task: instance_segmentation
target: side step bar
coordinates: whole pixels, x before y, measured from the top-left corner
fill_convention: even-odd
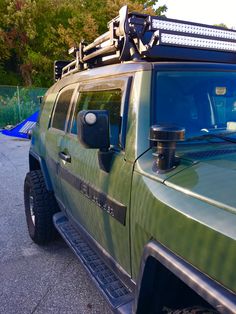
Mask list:
[[[132,293],[120,280],[110,269],[103,261],[95,251],[87,244],[80,234],[69,221],[65,215],[61,213],[56,213],[53,217],[53,221],[56,228],[84,266],[87,271],[103,294],[115,313],[132,313],[132,306],[134,297]]]

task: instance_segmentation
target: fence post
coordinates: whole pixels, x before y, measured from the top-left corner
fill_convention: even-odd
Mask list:
[[[19,123],[21,120],[21,110],[20,99],[19,86],[17,86],[17,101],[18,105],[19,117]]]

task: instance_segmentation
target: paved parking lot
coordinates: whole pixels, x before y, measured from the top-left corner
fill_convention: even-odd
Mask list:
[[[59,240],[52,244],[46,247],[39,247],[32,242],[28,235],[24,214],[23,195],[23,185],[25,174],[28,169],[28,162],[27,158],[29,146],[29,141],[12,138],[0,134],[0,312],[5,314],[12,313],[98,313],[105,314],[111,312],[99,291],[95,287],[80,263],[62,240]]]

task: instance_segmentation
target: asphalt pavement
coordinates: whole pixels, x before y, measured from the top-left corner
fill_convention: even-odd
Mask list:
[[[28,152],[30,144],[28,140],[23,140],[5,136],[0,133],[0,313],[5,314],[12,313],[16,314],[35,313],[66,313],[70,314],[77,313],[98,313],[105,314],[112,313],[105,300],[73,253],[61,239],[45,247],[41,247],[32,242],[28,234],[24,213],[23,190],[24,179],[25,175],[28,170]]]

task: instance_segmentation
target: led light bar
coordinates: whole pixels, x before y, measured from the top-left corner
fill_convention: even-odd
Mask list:
[[[219,29],[218,28],[210,27],[188,23],[182,22],[166,20],[162,19],[152,18],[151,24],[153,30],[165,30],[184,33],[198,35],[204,36],[213,37],[224,39],[236,40],[236,31]]]
[[[226,41],[209,39],[180,35],[170,34],[162,32],[160,38],[160,44],[175,45],[173,46],[189,47],[203,49],[211,49],[216,50],[229,51],[236,52],[236,43],[234,42],[230,42]]]

